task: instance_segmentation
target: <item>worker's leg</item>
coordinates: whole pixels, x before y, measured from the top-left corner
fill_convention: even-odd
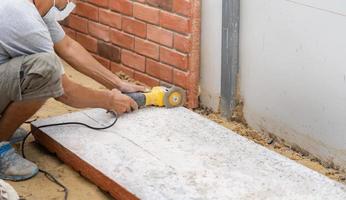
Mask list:
[[[6,66],[0,66],[0,71],[4,72],[8,76],[1,76],[0,80],[0,93],[5,95],[0,97],[0,111],[2,114],[0,122],[0,179],[13,180],[17,181],[27,179],[37,174],[38,170],[37,166],[33,163],[24,159],[16,153],[7,140],[20,125],[34,114],[43,104],[50,97],[56,98],[63,95],[63,91],[61,81],[62,69],[62,65],[58,57],[55,54],[45,53],[30,56],[26,56],[20,60],[16,60]],[[16,67],[19,63],[21,66],[20,70],[16,72]],[[7,107],[3,108],[7,101]],[[12,68],[7,68],[5,67],[14,67]]]
[[[14,102],[10,104],[2,116],[0,120],[0,142],[5,141],[9,141],[12,135],[16,130],[21,125],[34,114],[35,114],[38,109],[44,104],[45,100],[32,100],[30,101],[24,101]]]

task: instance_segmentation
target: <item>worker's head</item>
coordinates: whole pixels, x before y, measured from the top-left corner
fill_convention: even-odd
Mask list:
[[[73,2],[73,0],[33,0],[33,2],[38,10],[42,17],[46,17],[55,18],[58,20],[62,20],[66,17],[71,13],[75,6],[75,5]]]

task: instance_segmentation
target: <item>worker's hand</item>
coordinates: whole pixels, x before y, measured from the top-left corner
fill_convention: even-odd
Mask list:
[[[142,92],[147,92],[151,89],[145,87],[145,86],[138,85],[124,81],[123,80],[119,87],[119,90],[124,93]]]
[[[136,110],[138,110],[138,106],[136,102],[131,98],[123,94],[118,90],[116,89],[112,89],[114,90],[110,91],[110,97],[109,106],[108,110],[115,112],[120,115],[127,112],[127,113]]]

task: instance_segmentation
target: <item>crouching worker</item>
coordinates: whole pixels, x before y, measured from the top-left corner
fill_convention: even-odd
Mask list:
[[[49,98],[53,98],[67,105],[78,108],[102,108],[116,112],[120,114],[138,109],[137,104],[130,98],[122,94],[122,92],[130,92],[145,91],[144,87],[124,82],[106,69],[96,60],[78,43],[66,35],[57,21],[62,20],[68,16],[75,7],[74,3],[67,0],[0,0],[0,7],[0,134],[0,179],[19,181],[29,179],[38,173],[38,167],[33,163],[23,158],[12,148],[11,144],[20,141],[26,133],[20,126],[36,112]],[[64,73],[64,69],[59,57],[64,60],[77,70],[102,84],[110,90],[104,91],[98,91],[84,87],[72,81]]]

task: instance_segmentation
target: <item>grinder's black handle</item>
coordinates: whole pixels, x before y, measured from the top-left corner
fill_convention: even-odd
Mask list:
[[[146,104],[146,96],[142,93],[127,93],[124,95],[126,95],[130,97],[137,103],[139,107],[144,107]]]

